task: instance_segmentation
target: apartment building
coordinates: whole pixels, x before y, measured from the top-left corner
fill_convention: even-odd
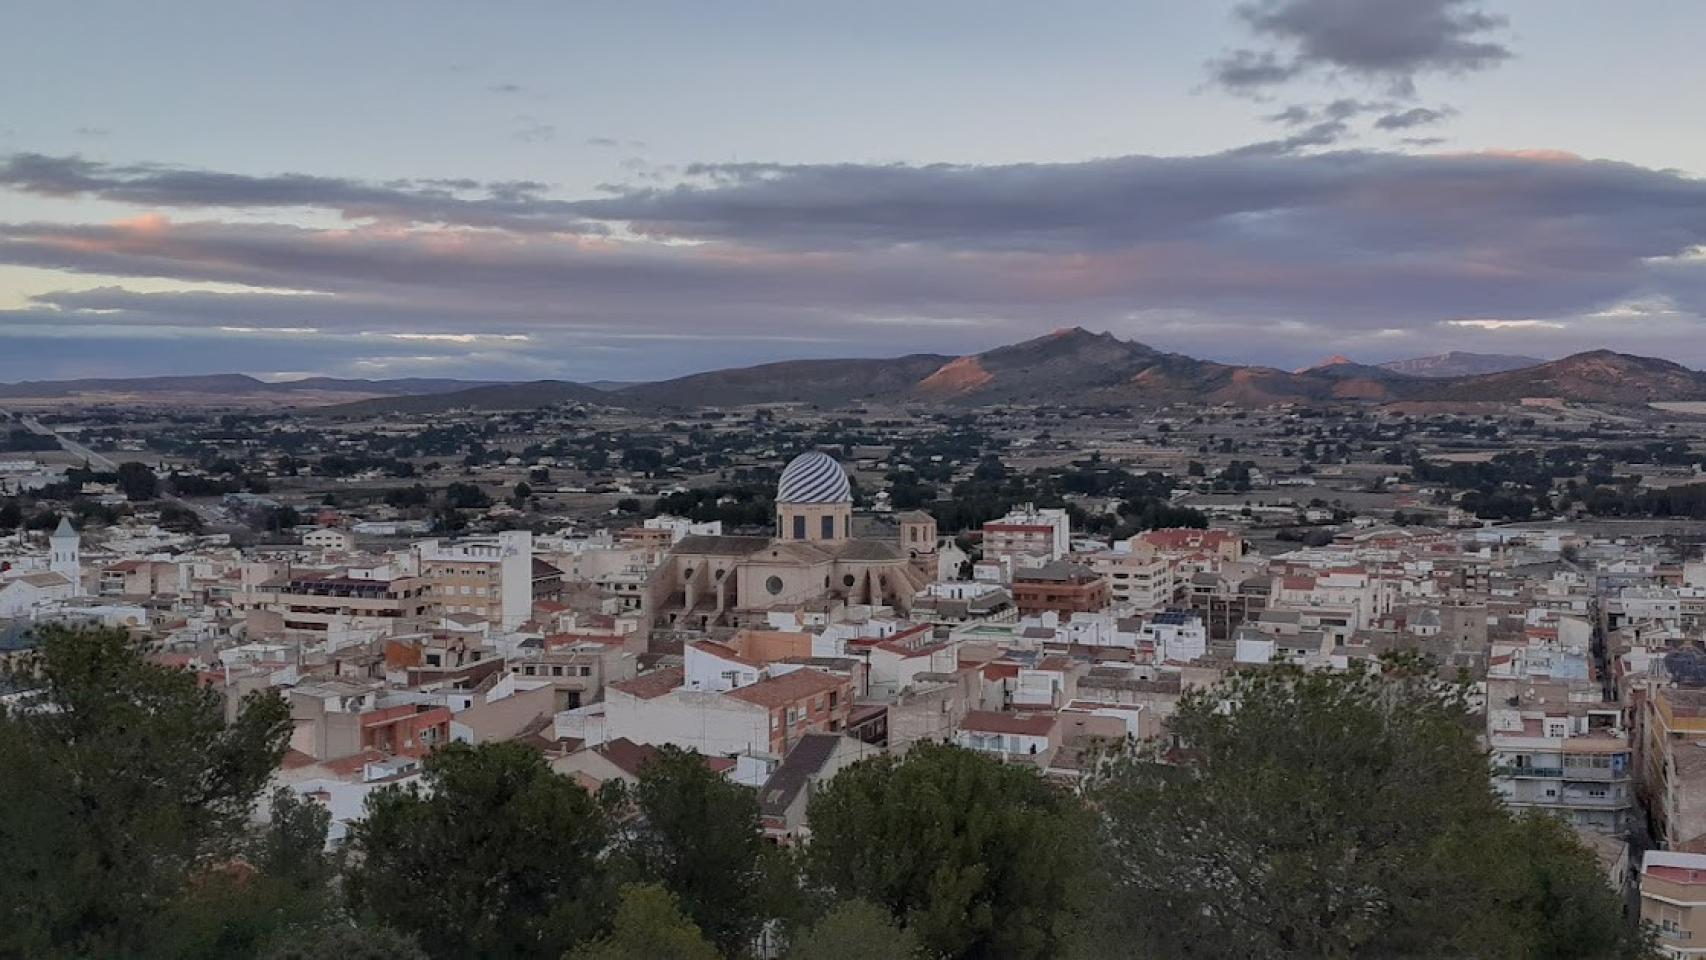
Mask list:
[[[421,541],[411,548],[416,571],[427,589],[434,614],[470,614],[490,621],[512,631],[531,616],[535,574],[531,532],[525,531],[504,531],[493,536]]]
[[[1510,807],[1535,809],[1558,815],[1576,826],[1604,833],[1621,833],[1631,826],[1636,798],[1633,747],[1618,704],[1603,700],[1597,684],[1581,681],[1488,678],[1487,735],[1492,758],[1494,788]]]
[[[997,520],[986,522],[983,526],[982,548],[985,561],[1013,560],[1022,557],[1054,561],[1064,558],[1070,549],[1070,519],[1064,509],[1036,509],[1027,503]]]
[[[1025,617],[1052,610],[1067,616],[1077,612],[1093,612],[1103,610],[1108,604],[1110,595],[1107,579],[1089,568],[1063,561],[1056,561],[1040,567],[1015,571],[1011,589],[1019,614]]]
[[[236,596],[237,607],[248,616],[250,629],[258,635],[281,633],[284,638],[313,643],[334,640],[347,631],[378,629],[390,632],[412,629],[432,610],[427,586],[419,577],[400,575],[383,568],[374,570],[321,571],[292,573],[244,587]]]
[[[1706,854],[1654,851],[1647,852],[1642,861],[1640,881],[1640,918],[1656,930],[1660,947],[1666,956],[1674,958],[1706,957]]]
[[[1136,613],[1162,609],[1173,604],[1178,587],[1173,563],[1163,555],[1150,551],[1145,552],[1113,550],[1075,555],[1073,559],[1100,575],[1107,581],[1110,598],[1115,604],[1131,607]]]

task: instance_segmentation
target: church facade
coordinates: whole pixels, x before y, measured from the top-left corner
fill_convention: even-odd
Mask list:
[[[828,611],[839,605],[888,606],[905,615],[918,591],[935,577],[936,523],[927,514],[912,512],[898,516],[898,529],[893,539],[855,536],[850,483],[841,465],[826,453],[811,451],[793,459],[782,472],[776,496],[775,537],[689,536],[678,542],[648,580],[645,603],[649,624],[658,629],[694,630],[761,623],[772,610]]]

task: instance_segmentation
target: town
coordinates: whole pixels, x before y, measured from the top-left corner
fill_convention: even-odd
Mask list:
[[[1684,413],[1567,403],[1390,407],[1293,403],[1260,408],[1178,403],[1141,410],[1023,404],[947,409],[865,403],[683,409],[661,417],[581,401],[530,409],[368,414],[339,407],[265,411],[106,404],[13,411],[0,436],[0,655],[23,664],[48,624],[123,630],[153,663],[190,672],[236,716],[246,696],[272,690],[289,704],[289,747],[271,783],[326,810],[333,849],[359,828],[375,792],[420,781],[433,754],[453,744],[521,743],[588,793],[634,784],[662,748],[699,754],[723,780],[755,791],[762,837],[785,848],[811,844],[813,797],[860,761],[947,743],[1023,768],[1069,792],[1094,776],[1109,745],[1165,742],[1182,701],[1241,672],[1286,669],[1341,675],[1414,654],[1439,681],[1467,689],[1496,796],[1511,810],[1555,814],[1596,856],[1603,879],[1681,957],[1705,926],[1706,873],[1706,422]],[[25,703],[33,688],[25,671],[0,688],[0,702]]]

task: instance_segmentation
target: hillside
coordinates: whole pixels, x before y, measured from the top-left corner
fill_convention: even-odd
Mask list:
[[[1266,367],[1230,365],[1159,351],[1146,345],[1074,327],[1036,339],[952,360],[919,383],[914,393],[921,398],[953,403],[1028,402],[1082,402],[1096,404],[1150,403],[1198,400],[1254,405],[1294,400],[1385,399],[1392,395],[1383,382],[1396,376],[1358,365],[1336,365],[1294,373]]]
[[[1409,376],[1428,378],[1448,378],[1492,374],[1535,366],[1546,362],[1529,356],[1452,351],[1442,354],[1387,362],[1378,365],[1379,369]]]
[[[939,355],[921,354],[892,358],[785,361],[695,374],[670,380],[630,386],[605,394],[605,402],[634,407],[730,406],[765,403],[842,403],[867,397],[892,399],[906,394],[951,358]]]
[[[445,379],[359,380],[317,378],[273,384],[240,374],[0,384],[0,398],[69,398],[109,401],[272,403],[314,407],[332,416],[435,413],[454,409],[497,410],[581,403],[643,410],[784,403],[843,404],[864,399],[932,404],[1055,403],[1114,405],[1202,402],[1258,406],[1284,402],[1513,401],[1528,397],[1550,397],[1577,402],[1634,405],[1659,400],[1706,400],[1706,375],[1667,361],[1599,350],[1547,362],[1528,363],[1524,357],[1452,353],[1371,367],[1338,356],[1300,371],[1212,362],[1076,327],[959,358],[925,353],[892,358],[797,360],[705,372],[653,383],[589,384],[550,380],[522,383],[474,383]],[[1518,368],[1476,375],[1444,375],[1441,371],[1490,363],[1526,363]]]
[[[201,375],[124,378],[89,378],[55,381],[28,381],[0,385],[0,398],[17,399],[81,398],[89,400],[135,398],[198,398],[236,402],[260,399],[288,402],[332,403],[377,396],[418,396],[456,391],[487,385],[490,381],[471,381],[437,378],[409,378],[384,380],[313,377],[284,381],[266,381],[244,374]]]
[[[1425,392],[1423,399],[1516,401],[1526,397],[1550,397],[1582,402],[1640,406],[1654,401],[1706,399],[1706,374],[1660,359],[1596,350],[1512,371],[1440,381]]]
[[[413,396],[382,397],[317,408],[315,413],[330,416],[372,416],[390,414],[415,414],[436,413],[459,409],[490,411],[539,408],[564,403],[583,403],[610,406],[622,406],[611,392],[568,381],[544,380],[522,383],[488,385],[453,392]]]

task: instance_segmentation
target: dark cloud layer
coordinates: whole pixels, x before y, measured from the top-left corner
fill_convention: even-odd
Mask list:
[[[1278,49],[1237,49],[1210,64],[1214,80],[1231,90],[1249,92],[1280,84],[1312,71],[1333,72],[1383,84],[1398,96],[1414,95],[1414,77],[1426,73],[1460,73],[1492,67],[1512,56],[1510,50],[1494,36],[1505,24],[1504,18],[1488,13],[1474,0],[1252,0],[1237,6],[1237,14],[1257,36],[1276,44]]]
[[[820,354],[972,349],[1077,321],[1220,357],[1236,342],[1245,359],[1284,363],[1323,344],[1418,342],[1418,351],[1539,322],[1545,334],[1639,349],[1660,314],[1670,317],[1664,336],[1694,337],[1706,266],[1693,252],[1706,243],[1706,183],[1668,171],[1555,155],[1409,155],[1356,150],[1312,155],[1246,151],[1194,157],[1131,156],[1077,163],[961,166],[735,164],[694,167],[686,183],[579,201],[545,201],[539,185],[520,184],[491,202],[552,203],[566,219],[609,226],[608,237],[468,227],[318,229],[278,224],[173,221],[157,216],[110,224],[0,223],[0,262],[99,276],[242,285],[253,292],[145,293],[119,287],[42,295],[29,310],[0,312],[0,325],[64,333],[80,323],[107,330],[190,329],[247,337],[283,330],[349,338],[347,347],[495,342],[481,350],[519,362],[650,343],[723,341],[817,346]],[[1638,324],[1610,307],[1637,300],[1649,305]],[[409,189],[466,190],[462,181]]]
[[[542,197],[544,185],[530,182],[424,181],[399,180],[380,184],[344,178],[294,174],[256,176],[146,164],[114,165],[75,157],[20,153],[0,161],[0,186],[45,197],[87,197],[154,208],[309,208],[335,211],[350,219],[374,219],[410,224],[433,223],[523,231],[584,231],[590,226],[571,216],[568,205]]]
[[[1449,108],[1436,109],[1420,107],[1386,114],[1375,120],[1375,127],[1382,130],[1407,130],[1415,127],[1429,125],[1443,121],[1453,114]]]

